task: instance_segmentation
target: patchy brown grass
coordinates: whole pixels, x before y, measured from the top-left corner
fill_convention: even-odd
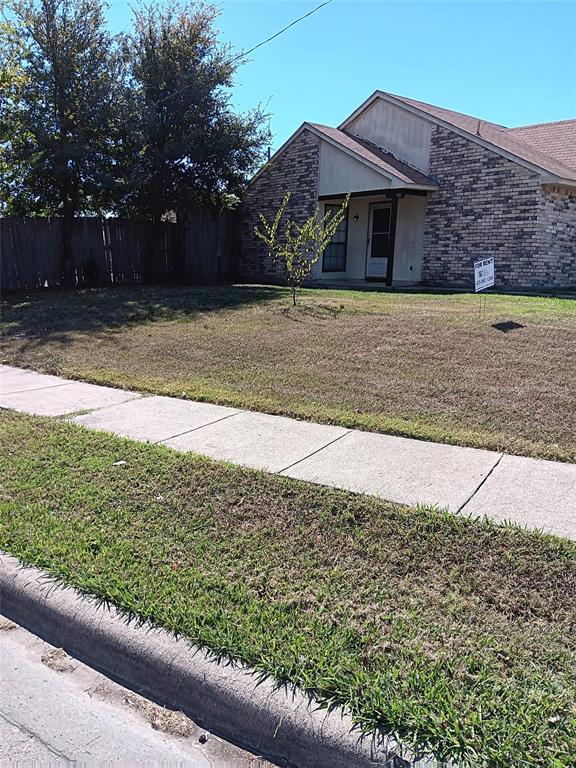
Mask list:
[[[92,431],[61,421],[0,412],[0,548],[101,600],[115,603],[125,614],[148,619],[222,655],[240,659],[282,682],[288,681],[316,694],[325,703],[343,703],[366,730],[379,726],[440,759],[453,758],[459,766],[502,768],[576,768],[576,543],[427,508],[413,509],[375,499],[241,468]]]
[[[291,309],[285,290],[257,285],[225,288],[120,289],[62,294],[49,293],[8,300],[4,306],[0,361],[100,383],[220,403],[390,433],[576,462],[576,301],[544,298],[488,296],[486,317],[479,318],[476,296],[306,290],[297,309]]]

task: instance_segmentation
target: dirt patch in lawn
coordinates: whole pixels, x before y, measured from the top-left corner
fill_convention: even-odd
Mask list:
[[[477,296],[323,291],[304,291],[299,308],[291,309],[283,289],[249,286],[207,289],[120,289],[23,297],[6,302],[0,361],[110,385],[249,408],[364,429],[570,461],[576,461],[576,301],[544,298],[488,296],[486,316],[479,317]]]

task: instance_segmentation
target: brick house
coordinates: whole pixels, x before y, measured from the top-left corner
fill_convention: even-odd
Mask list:
[[[372,281],[398,285],[472,286],[474,260],[495,256],[497,287],[515,289],[563,289],[576,287],[576,120],[509,128],[407,98],[377,91],[337,128],[305,122],[251,180],[245,199],[242,232],[242,277],[247,280],[271,280],[275,272],[262,243],[252,233],[259,211],[271,218],[287,190],[292,192],[290,214],[298,220],[340,204],[346,193],[351,194],[347,218],[315,268],[313,278],[317,283]]]

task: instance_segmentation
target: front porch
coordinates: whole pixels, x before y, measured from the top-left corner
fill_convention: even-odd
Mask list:
[[[352,193],[346,218],[314,269],[311,282],[318,285],[345,285],[403,286],[417,285],[421,280],[426,197],[427,191],[408,189],[385,189]],[[344,194],[321,196],[319,200],[321,213],[341,205]]]

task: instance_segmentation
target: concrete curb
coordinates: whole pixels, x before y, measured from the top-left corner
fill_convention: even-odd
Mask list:
[[[359,768],[379,766],[386,768],[426,768],[435,764],[413,758],[388,737],[378,733],[363,737],[340,707],[328,712],[298,690],[277,687],[270,679],[263,679],[245,667],[217,661],[204,651],[160,628],[125,620],[114,607],[99,605],[73,588],[57,586],[51,576],[35,568],[25,567],[15,558],[0,552],[0,613],[52,644],[63,648],[73,656],[139,693],[149,696],[159,703],[185,712],[203,727],[230,741],[283,765],[301,768]]]

